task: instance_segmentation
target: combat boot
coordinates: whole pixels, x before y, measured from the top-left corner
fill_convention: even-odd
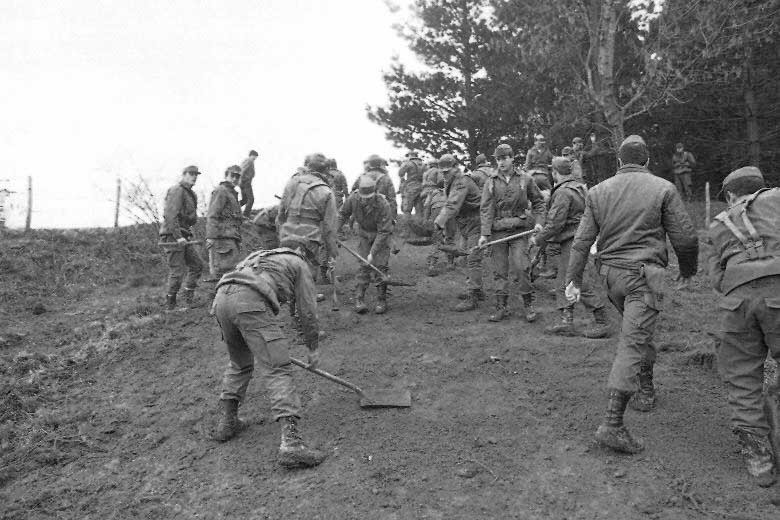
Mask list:
[[[623,418],[626,407],[631,397],[631,392],[628,392],[610,388],[608,405],[606,414],[603,423],[599,426],[595,435],[595,439],[602,445],[617,451],[632,454],[641,452],[644,448],[642,444],[633,438],[623,423]]]
[[[457,312],[463,312],[477,309],[478,305],[479,298],[478,294],[478,290],[474,289],[468,291],[468,298],[462,301],[455,306],[453,310]]]
[[[384,314],[387,309],[387,284],[382,283],[377,286],[378,293],[377,298],[377,302],[374,309],[374,314]]]
[[[775,462],[772,447],[768,437],[756,435],[740,429],[734,430],[738,436],[742,454],[746,464],[746,468],[748,473],[756,484],[762,487],[771,487],[776,481],[776,473]]]
[[[220,418],[217,428],[213,436],[214,440],[221,442],[227,441],[235,436],[240,431],[245,428],[245,423],[238,418],[238,408],[239,404],[237,400],[233,399],[224,399],[220,401],[223,409],[223,414]]]
[[[537,318],[537,314],[535,308],[535,295],[532,291],[532,293],[522,295],[525,317],[526,321],[530,323],[535,321]]]
[[[319,278],[319,285],[327,285],[331,284],[331,282],[328,271],[328,265],[320,265],[319,268],[320,273]]]
[[[191,309],[201,307],[206,303],[196,296],[194,288],[186,288],[182,290],[184,297],[185,307]]]
[[[507,301],[508,303],[508,295],[496,295],[496,309],[494,313],[489,316],[488,320],[492,322],[497,322],[503,319],[508,316]]]
[[[591,326],[583,332],[583,336],[587,338],[594,339],[606,338],[610,336],[611,333],[606,314],[606,310],[603,306],[602,308],[593,309],[593,322]]]
[[[366,287],[361,286],[357,288],[356,292],[355,301],[355,312],[358,314],[364,314],[368,312],[368,307],[366,306],[364,298],[365,298]]]
[[[576,331],[574,325],[573,307],[569,306],[561,310],[561,318],[559,322],[552,326],[545,329],[545,333],[550,334],[571,337],[576,335]]]
[[[436,268],[436,266],[437,262],[435,258],[430,258],[427,262],[427,276],[431,277],[435,277],[439,274]]]
[[[281,466],[288,468],[294,468],[311,467],[319,465],[326,457],[325,453],[319,450],[308,447],[304,442],[298,428],[298,419],[295,417],[284,417],[279,420],[281,423],[281,440],[278,461]]]
[[[638,376],[639,382],[639,390],[632,398],[630,402],[631,407],[638,411],[646,412],[650,411],[655,407],[656,399],[653,381],[653,373],[654,363],[643,359],[640,363],[640,367]]]
[[[168,311],[172,311],[175,310],[177,302],[177,296],[176,292],[171,294],[167,294],[166,297],[165,309]]]
[[[485,301],[486,297],[484,292],[482,288],[474,290],[470,289],[464,292],[458,294],[457,298],[461,300],[467,300],[471,298],[472,291],[476,291],[477,295],[477,301]]]

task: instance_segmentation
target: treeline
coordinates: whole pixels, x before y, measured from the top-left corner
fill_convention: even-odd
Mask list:
[[[643,134],[653,151],[653,171],[671,177],[671,156],[679,140],[698,158],[698,181],[719,182],[731,169],[748,164],[757,165],[777,184],[780,174],[774,166],[780,157],[780,0],[415,0],[413,18],[397,28],[425,68],[413,71],[396,60],[384,76],[390,100],[386,106],[367,107],[369,119],[387,128],[387,136],[398,145],[435,154],[451,151],[465,158],[491,152],[498,142],[506,142],[523,151],[532,146],[534,133],[545,133],[555,153],[577,136],[586,137],[593,131],[602,145],[613,151],[626,134]]]

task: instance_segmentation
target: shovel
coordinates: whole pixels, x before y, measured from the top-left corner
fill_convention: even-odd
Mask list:
[[[339,240],[339,247],[343,248],[362,263],[378,273],[381,279],[381,282],[389,286],[403,286],[412,287],[416,285],[415,283],[404,282],[391,279],[388,275],[372,264],[355,251]]]
[[[357,393],[360,398],[359,406],[363,408],[407,407],[411,407],[411,396],[409,390],[364,390],[357,386],[347,381],[318,368],[310,368],[309,365],[300,360],[290,357],[292,363],[300,367],[334,382],[350,389]]]

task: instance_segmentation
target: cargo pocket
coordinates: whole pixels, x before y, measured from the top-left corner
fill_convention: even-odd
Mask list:
[[[775,297],[771,298],[765,298],[765,303],[768,310],[768,317],[766,327],[767,331],[776,335],[780,334],[780,297]]]
[[[741,332],[746,330],[746,326],[744,316],[744,311],[742,308],[743,298],[735,297],[723,296],[718,303],[718,308],[719,328],[721,332]]]
[[[268,359],[267,361],[272,368],[276,368],[290,363],[290,357],[287,338],[277,326],[275,331],[263,331],[263,335],[266,341],[266,346]],[[259,356],[262,358],[262,354]]]

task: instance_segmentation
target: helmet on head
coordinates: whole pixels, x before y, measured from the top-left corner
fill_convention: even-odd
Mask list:
[[[407,153],[406,156],[408,159],[418,159],[419,157],[418,152],[414,151],[411,151]]]
[[[455,166],[457,162],[456,158],[451,154],[443,154],[439,159],[438,163],[440,167],[445,169],[449,169]]]
[[[503,143],[504,144],[499,144],[496,148],[494,152],[494,157],[509,156],[513,156],[514,154],[511,146],[507,144]]]
[[[369,175],[364,174],[359,178],[358,183],[358,195],[362,198],[366,199],[374,196],[376,192],[376,181]]]
[[[366,165],[367,169],[380,169],[384,170],[388,163],[385,159],[380,156],[376,154],[371,154],[364,162]]]
[[[327,159],[325,155],[321,153],[314,153],[306,156],[304,163],[304,166],[308,167],[311,170],[321,173],[325,172],[327,168]]]
[[[479,154],[475,159],[475,166],[479,166],[488,162],[488,160],[485,154]]]

